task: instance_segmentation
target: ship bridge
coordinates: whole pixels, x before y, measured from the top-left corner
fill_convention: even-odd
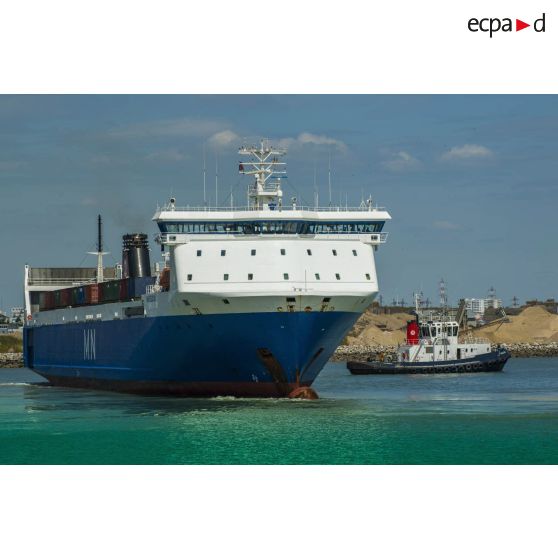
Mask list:
[[[285,150],[273,148],[262,141],[258,147],[241,147],[239,154],[247,158],[239,164],[239,173],[254,178],[254,182],[248,186],[247,193],[248,206],[242,207],[177,207],[174,197],[164,207],[158,208],[153,218],[160,230],[158,241],[165,245],[179,244],[194,239],[200,239],[200,235],[241,237],[266,235],[297,236],[306,237],[315,236],[322,239],[348,237],[372,244],[384,243],[388,235],[382,232],[386,221],[390,219],[389,213],[383,208],[374,206],[371,199],[354,208],[338,206],[318,207],[298,206],[296,198],[292,198],[289,205],[284,204],[281,178],[286,172],[280,158],[285,154]]]
[[[306,207],[286,210],[239,208],[232,209],[179,208],[171,204],[157,210],[153,218],[160,230],[158,240],[162,245],[179,244],[195,238],[199,239],[200,235],[240,237],[266,235],[295,236],[339,239],[343,237],[358,238],[362,241],[373,244],[385,243],[388,233],[382,232],[386,221],[392,218],[384,208],[343,208],[339,207],[315,208]]]
[[[159,229],[157,239],[165,253],[173,308],[192,309],[201,312],[276,312],[298,307],[310,312],[327,307],[329,311],[360,312],[371,303],[378,290],[374,251],[388,239],[384,227],[391,218],[385,208],[375,206],[370,198],[358,207],[326,206],[300,206],[295,197],[284,203],[281,178],[285,171],[280,158],[285,152],[262,143],[258,146],[240,149],[239,153],[247,157],[239,164],[239,172],[252,180],[247,186],[247,205],[240,207],[207,207],[179,206],[173,197],[164,207],[158,207],[153,218]]]

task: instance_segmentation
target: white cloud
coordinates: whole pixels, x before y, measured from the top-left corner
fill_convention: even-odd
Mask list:
[[[458,224],[448,221],[436,221],[432,224],[435,229],[444,230],[458,230],[461,228]]]
[[[148,154],[146,157],[147,160],[158,161],[165,161],[176,162],[181,161],[187,158],[185,154],[176,149],[165,149],[167,150],[158,151]]]
[[[307,132],[303,132],[295,138],[291,137],[283,138],[278,141],[278,146],[287,149],[301,147],[307,145],[311,145],[332,147],[337,150],[343,153],[347,152],[348,149],[345,143],[339,140],[323,135],[318,135]]]
[[[391,159],[383,162],[382,165],[389,170],[396,172],[411,170],[417,169],[421,167],[421,162],[417,159],[408,153],[404,151],[400,151],[393,155]]]
[[[100,155],[91,156],[90,161],[93,165],[108,165],[113,163],[116,161],[111,156],[104,154],[98,154]]]
[[[457,160],[478,159],[491,157],[494,153],[489,149],[481,145],[473,144],[464,144],[466,145],[452,147],[451,149],[442,155],[442,159],[447,160]]]
[[[108,135],[114,138],[131,139],[137,139],[157,136],[206,137],[217,132],[225,126],[224,122],[208,119],[177,118],[177,119],[156,120],[112,128],[108,131]]]
[[[84,206],[98,206],[99,204],[97,199],[93,197],[86,197],[81,200],[81,205]]]
[[[240,136],[234,132],[230,130],[224,130],[214,134],[209,138],[208,142],[215,147],[223,147],[228,146],[232,144],[239,144],[241,140]]]

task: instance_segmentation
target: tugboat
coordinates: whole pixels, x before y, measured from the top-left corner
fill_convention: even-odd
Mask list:
[[[347,367],[353,375],[376,374],[419,374],[487,372],[501,371],[511,355],[505,348],[498,346],[493,347],[488,340],[470,338],[463,342],[459,342],[459,324],[444,309],[440,315],[432,312],[427,316],[416,310],[416,319],[407,323],[406,343],[398,346],[396,362],[386,362],[382,359],[363,362],[349,361]]]

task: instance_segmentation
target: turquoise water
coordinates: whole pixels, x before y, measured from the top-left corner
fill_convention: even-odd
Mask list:
[[[132,396],[112,393],[50,387],[29,370],[0,370],[0,463],[23,464],[402,464],[558,464],[558,359],[510,359],[503,373],[433,376],[351,376],[342,364],[329,363],[314,385],[322,399],[315,401],[218,398],[210,399],[188,399]]]

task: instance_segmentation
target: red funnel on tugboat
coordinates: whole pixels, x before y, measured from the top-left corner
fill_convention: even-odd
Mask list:
[[[406,340],[408,345],[417,345],[419,342],[419,329],[417,321],[412,321],[407,323],[407,338]]]

